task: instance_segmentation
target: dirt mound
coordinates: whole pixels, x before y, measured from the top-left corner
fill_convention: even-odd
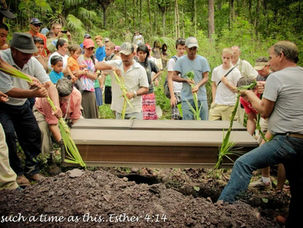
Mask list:
[[[19,227],[256,227],[276,227],[276,224],[263,218],[256,210],[247,204],[241,202],[231,205],[216,205],[209,199],[193,197],[168,188],[163,183],[153,184],[137,184],[133,181],[129,181],[126,177],[120,178],[104,170],[90,171],[79,171],[62,173],[57,176],[48,178],[21,191],[2,191],[0,195],[0,213],[1,217],[0,226]]]

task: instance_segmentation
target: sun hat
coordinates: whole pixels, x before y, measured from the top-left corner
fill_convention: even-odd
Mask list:
[[[194,37],[188,37],[185,42],[185,46],[188,48],[197,47],[198,49],[199,45],[198,47],[198,42],[196,38]]]
[[[10,47],[15,49],[23,53],[30,54],[36,53],[38,50],[35,44],[31,35],[26,33],[15,32],[13,35],[13,37],[10,43]]]
[[[133,53],[134,51],[134,47],[131,43],[127,42],[126,42],[122,44],[120,48],[120,53],[125,55],[129,55]]]
[[[85,39],[83,42],[83,46],[84,48],[88,48],[95,47],[94,41],[91,39]]]

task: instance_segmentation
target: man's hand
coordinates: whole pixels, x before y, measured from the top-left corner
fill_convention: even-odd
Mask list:
[[[190,84],[188,85],[195,84],[195,81],[187,78],[186,81],[186,83]]]
[[[128,99],[131,99],[135,97],[137,95],[133,92],[127,92],[126,95]]]
[[[33,93],[33,97],[47,97],[48,93],[48,92],[46,88],[42,86],[43,87],[33,89],[32,91]]]
[[[42,85],[40,81],[36,78],[29,75],[26,75],[31,78],[32,82],[30,83],[29,84],[31,88],[38,87],[38,88],[42,87]]]
[[[56,111],[53,111],[52,114],[56,116],[58,119],[62,117],[62,112],[61,108],[56,106]]]
[[[192,93],[197,93],[199,89],[199,87],[200,86],[196,85],[192,88]]]
[[[8,96],[0,91],[0,102],[7,102],[8,100]]]
[[[121,70],[115,67],[112,68],[112,69],[120,78],[122,75],[122,74]]]
[[[265,83],[267,82],[263,81],[257,81],[257,93],[259,94],[263,94],[265,86]]]

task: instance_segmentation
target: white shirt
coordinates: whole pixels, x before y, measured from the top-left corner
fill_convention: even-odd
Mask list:
[[[48,65],[49,70],[52,70],[51,63],[51,58],[56,55],[59,56],[61,56],[63,59],[63,68],[64,70],[67,66],[67,62],[69,57],[70,56],[66,55],[63,56],[56,51],[56,52],[53,53],[49,56]]]
[[[218,86],[218,84],[221,79],[233,66],[226,70],[224,69],[222,63],[221,65],[217,67],[213,70],[211,79],[217,86],[215,98],[215,104],[225,105],[229,105],[231,106],[235,104],[236,100],[236,94],[231,91],[225,84],[221,82]],[[229,82],[236,86],[238,81],[241,77],[240,71],[236,68],[226,76],[226,77]]]
[[[254,79],[258,76],[258,72],[252,67],[250,63],[245,60],[241,60],[240,57],[237,62],[237,68],[240,72],[243,78],[244,77],[254,78]]]
[[[147,76],[146,71],[139,63],[134,60],[133,65],[125,72],[124,72],[122,60],[111,60],[106,62],[107,64],[112,65],[117,67],[121,70],[122,76],[123,81],[124,79],[125,86],[128,92],[138,91],[139,88],[144,87],[149,88],[149,85]],[[123,95],[120,87],[116,80],[115,76],[111,75],[112,95],[112,100],[111,109],[121,114],[123,107],[124,100]],[[133,109],[127,104],[126,113],[142,112],[142,96],[138,96],[130,100],[130,101],[133,106]]]
[[[173,91],[176,93],[181,93],[183,83],[179,82],[173,81]],[[173,71],[174,71],[174,67],[176,63],[176,61],[173,58],[169,59],[169,60],[167,64],[167,68],[168,72]],[[178,60],[179,57],[176,56]]]

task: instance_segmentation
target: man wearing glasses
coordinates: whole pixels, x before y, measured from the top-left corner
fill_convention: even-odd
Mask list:
[[[35,36],[41,38],[44,42],[44,51],[42,52],[42,56],[46,57],[49,53],[48,49],[47,48],[47,39],[44,35],[40,33],[40,28],[42,24],[42,22],[37,18],[32,18],[29,26],[30,28],[29,32],[34,38]]]

